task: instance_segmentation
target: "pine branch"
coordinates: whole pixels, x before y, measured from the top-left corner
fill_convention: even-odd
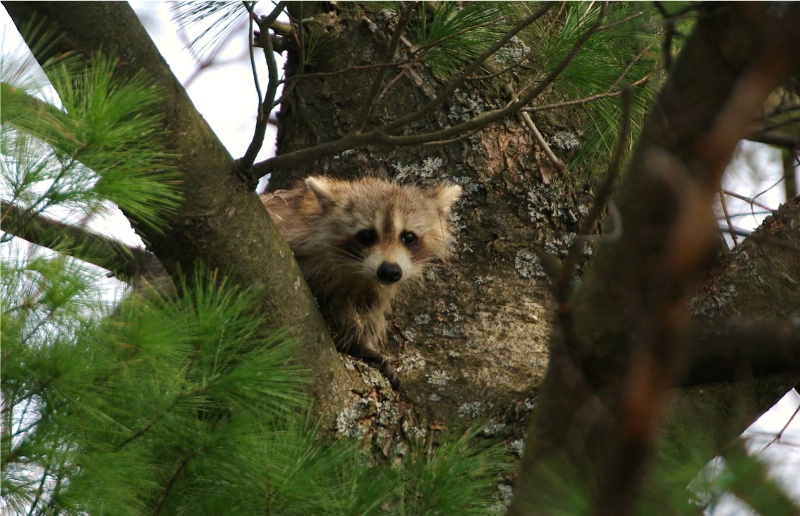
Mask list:
[[[154,255],[138,247],[128,246],[116,240],[95,233],[79,227],[54,220],[37,213],[32,213],[1,200],[2,222],[4,231],[40,246],[63,252],[107,270],[120,280],[130,283],[135,279],[143,275],[156,276],[166,275],[162,265]]]

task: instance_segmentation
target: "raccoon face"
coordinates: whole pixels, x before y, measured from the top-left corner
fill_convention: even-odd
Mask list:
[[[393,227],[388,227],[384,224],[383,231],[371,228],[358,231],[355,235],[352,246],[356,256],[362,257],[366,275],[383,284],[393,284],[417,274],[419,267],[415,267],[415,258],[419,255],[421,241],[415,232],[407,230],[398,231]],[[376,220],[382,215],[377,212]]]
[[[321,209],[319,225],[331,239],[330,246],[340,248],[342,260],[349,259],[350,263],[344,266],[364,280],[383,285],[392,285],[418,276],[433,258],[447,258],[451,237],[447,220],[452,205],[461,193],[460,186],[445,185],[429,190],[412,187],[402,187],[386,181],[367,179],[356,182],[348,182],[313,177],[306,180],[306,184],[316,197]]]

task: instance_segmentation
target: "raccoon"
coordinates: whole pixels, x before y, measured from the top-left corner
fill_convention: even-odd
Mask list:
[[[392,300],[402,285],[423,279],[422,273],[432,261],[448,259],[453,235],[448,219],[453,205],[461,194],[461,186],[445,183],[430,189],[400,185],[376,178],[346,181],[317,176],[310,177],[292,189],[263,195],[262,200],[291,248],[308,284],[317,300],[339,350],[377,365],[395,389],[400,390],[401,383],[388,358],[378,350],[387,332],[386,314],[390,311]]]

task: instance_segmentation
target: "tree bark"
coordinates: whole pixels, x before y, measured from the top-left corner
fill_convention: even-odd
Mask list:
[[[449,143],[405,147],[369,146],[274,171],[269,189],[285,188],[295,180],[316,173],[342,178],[375,176],[426,187],[446,180],[460,184],[465,191],[455,210],[454,219],[458,232],[453,259],[435,270],[422,286],[409,289],[395,308],[387,350],[401,360],[398,369],[413,405],[430,424],[448,424],[490,411],[495,418],[513,420],[532,397],[546,370],[552,309],[550,287],[535,253],[542,251],[564,254],[590,199],[569,176],[556,175],[551,184],[543,184],[541,168],[552,169],[527,128],[511,117],[476,133]],[[320,77],[299,78],[279,113],[278,156],[350,135],[376,73],[374,68]],[[293,16],[308,20],[314,31],[323,35],[324,58],[317,57],[315,66],[305,65],[304,74],[345,70],[358,65],[383,63],[396,21],[371,12],[365,17],[379,28],[373,31],[359,12],[312,10],[315,4],[299,3],[291,6]],[[435,97],[448,82],[420,63],[391,68],[362,132],[370,131],[417,110]],[[418,134],[441,129],[505,104],[509,99],[486,93],[484,84],[465,86],[434,113],[400,130],[399,135]],[[297,51],[288,54],[286,69],[287,80],[293,80],[300,58]],[[576,117],[569,111],[558,114],[558,122],[576,128]],[[413,48],[401,45],[394,61],[408,59]]]
[[[54,44],[43,50],[38,41],[27,41],[30,47],[38,50],[36,57],[40,63],[58,55],[77,52],[89,58],[102,48],[103,52],[119,58],[118,71],[123,77],[143,72],[161,88],[164,95],[160,110],[164,117],[164,136],[167,149],[180,155],[178,166],[181,172],[183,201],[177,212],[169,216],[161,233],[131,221],[149,248],[173,276],[181,271],[189,277],[193,268],[199,266],[222,269],[239,284],[263,292],[260,310],[266,317],[265,333],[283,328],[300,343],[302,358],[311,373],[311,394],[320,412],[328,414],[328,420],[347,403],[347,390],[358,385],[357,379],[345,369],[338,358],[324,322],[287,245],[270,219],[257,195],[240,180],[235,162],[195,108],[128,4],[119,2],[4,2],[4,6],[21,31],[30,19],[45,19],[49,29],[49,37],[56,36]]]
[[[541,405],[529,432],[512,514],[535,514],[555,470],[575,472],[575,482],[592,492],[597,514],[626,514],[630,512],[647,465],[649,455],[683,365],[691,351],[686,345],[690,319],[686,304],[687,291],[713,256],[715,224],[711,208],[725,167],[738,141],[749,133],[749,125],[770,92],[799,66],[797,56],[785,50],[800,42],[800,32],[794,24],[798,13],[795,7],[777,13],[764,4],[711,5],[686,44],[648,120],[627,173],[619,202],[623,230],[620,239],[601,248],[575,299],[573,308],[561,306],[563,332],[555,339]],[[792,379],[776,396],[795,385]]]

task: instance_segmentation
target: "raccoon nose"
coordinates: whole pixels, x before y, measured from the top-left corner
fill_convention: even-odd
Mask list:
[[[395,263],[384,262],[377,268],[377,276],[379,280],[385,283],[392,283],[396,282],[400,280],[402,276],[402,269]]]

